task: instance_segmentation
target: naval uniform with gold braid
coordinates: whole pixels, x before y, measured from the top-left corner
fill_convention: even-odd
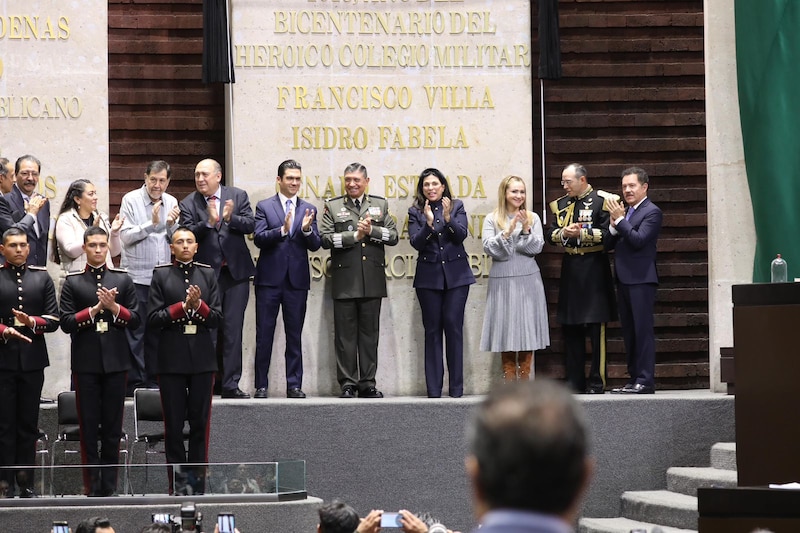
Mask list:
[[[562,324],[565,343],[565,365],[567,381],[576,392],[603,392],[606,380],[606,352],[605,323],[616,320],[617,314],[613,282],[609,260],[604,248],[608,233],[610,217],[604,198],[616,196],[602,191],[595,191],[590,186],[578,197],[563,196],[549,204],[554,218],[546,237],[552,244],[562,246],[565,252],[562,263],[557,313],[557,319]],[[580,238],[562,238],[563,229],[573,223],[580,223],[582,227]],[[585,372],[585,339],[588,334],[592,347],[591,367],[587,384]]]
[[[130,349],[125,329],[136,329],[140,322],[138,300],[132,280],[126,271],[105,266],[93,267],[87,264],[84,270],[68,274],[61,290],[61,329],[71,336],[71,363],[76,393],[83,463],[89,465],[119,465],[119,448],[122,429],[127,372],[131,367]],[[117,467],[84,469],[84,483],[86,492],[93,496],[110,496],[116,491]],[[121,309],[115,317],[107,308],[92,317],[89,309],[98,303],[97,290],[101,287],[119,290],[115,300]],[[98,452],[98,440],[102,444]]]
[[[157,370],[165,421],[165,451],[167,464],[208,463],[208,443],[214,375],[217,369],[216,351],[212,339],[211,331],[222,323],[222,312],[216,276],[211,266],[195,262],[183,263],[176,261],[172,264],[158,266],[154,269],[148,303],[148,325],[158,335]],[[186,310],[183,305],[189,285],[197,285],[201,293],[200,307],[195,311]],[[200,473],[192,484],[194,493],[204,493],[204,475]],[[183,429],[185,419],[189,422],[188,454],[184,446]],[[175,487],[176,494],[182,492],[183,487]]]
[[[35,449],[38,432],[38,422],[41,392],[44,380],[44,368],[50,364],[44,334],[59,329],[58,309],[54,284],[44,267],[28,266],[23,265],[19,267],[6,263],[0,269],[0,339],[7,328],[13,327],[30,339],[31,343],[15,338],[0,341],[0,466],[35,465]],[[6,497],[13,497],[15,475],[20,497],[33,495],[34,472],[31,467],[19,470],[5,469],[0,470],[0,480],[8,484]],[[15,321],[12,309],[16,309],[29,315],[35,322],[34,330]]]

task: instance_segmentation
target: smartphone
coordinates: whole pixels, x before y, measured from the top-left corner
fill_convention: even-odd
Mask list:
[[[53,533],[70,533],[68,522],[64,521],[53,521],[53,527],[52,529]]]
[[[400,522],[401,517],[399,513],[390,513],[384,512],[381,516],[381,520],[380,527],[395,528],[401,528],[402,526]]]
[[[234,533],[235,529],[235,518],[233,513],[224,512],[218,514],[217,522],[219,533]]]
[[[159,523],[172,524],[172,516],[168,513],[152,513],[152,523]]]

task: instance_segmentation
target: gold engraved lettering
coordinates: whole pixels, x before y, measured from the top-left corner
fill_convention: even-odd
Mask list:
[[[459,127],[457,133],[453,133],[453,128],[443,125],[430,125],[399,127],[378,125],[379,149],[463,149],[469,147],[463,127]]]

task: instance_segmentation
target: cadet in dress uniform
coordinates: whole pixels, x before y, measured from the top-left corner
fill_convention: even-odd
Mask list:
[[[587,181],[586,169],[580,164],[572,163],[562,171],[562,185],[567,194],[549,204],[555,218],[546,236],[552,244],[564,247],[561,272],[557,314],[558,321],[562,324],[565,343],[565,364],[567,380],[575,392],[604,393],[606,381],[606,349],[605,324],[616,319],[617,315],[613,283],[609,260],[604,248],[608,235],[610,218],[605,198],[617,196],[601,191],[595,191]],[[588,334],[592,348],[592,357],[588,383],[585,372],[585,339]]]
[[[364,193],[369,182],[366,168],[361,163],[352,163],[344,171],[346,194],[326,201],[320,228],[323,248],[331,250],[330,270],[334,303],[335,349],[337,361],[337,377],[343,398],[354,398],[357,390],[360,398],[380,398],[384,395],[377,389],[375,379],[377,364],[381,299],[387,295],[385,275],[385,258],[384,245],[397,245],[398,235],[394,221],[390,215],[386,199]]]
[[[0,466],[31,465],[35,464],[35,444],[37,439],[40,396],[44,379],[44,368],[49,365],[47,348],[43,334],[58,329],[58,309],[54,284],[44,267],[25,266],[30,250],[25,229],[12,228],[5,231],[0,249],[6,260],[0,268],[0,335],[3,341],[0,345]],[[0,482],[7,498],[13,496],[15,476],[20,497],[35,497],[33,468],[16,470],[0,468]]]
[[[198,248],[194,233],[182,225],[172,235],[171,250],[175,257],[174,264],[157,266],[154,270],[148,304],[148,326],[153,328],[159,339],[157,354],[160,392],[164,409],[166,462],[170,464],[208,463],[208,439],[214,376],[217,369],[216,354],[210,330],[219,326],[222,319],[221,304],[214,270],[208,265],[192,262]],[[192,486],[192,493],[204,493],[204,473],[200,472]],[[184,447],[183,428],[186,419],[190,426],[188,453]],[[179,494],[188,487],[175,487]]]
[[[125,271],[106,266],[109,240],[107,232],[100,227],[92,226],[85,231],[83,248],[88,262],[84,270],[68,274],[61,291],[61,328],[71,336],[71,365],[75,387],[80,428],[81,448],[84,465],[115,465],[119,463],[119,448],[122,429],[127,373],[131,366],[130,350],[125,329],[136,329],[140,322],[138,301],[132,279]],[[117,467],[93,468],[84,469],[85,490],[91,496],[111,496],[116,491]],[[98,440],[102,444],[98,452]]]

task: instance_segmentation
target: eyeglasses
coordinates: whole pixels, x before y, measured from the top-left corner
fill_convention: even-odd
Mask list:
[[[575,180],[561,180],[560,182],[561,186],[568,185],[570,186],[576,182]]]

